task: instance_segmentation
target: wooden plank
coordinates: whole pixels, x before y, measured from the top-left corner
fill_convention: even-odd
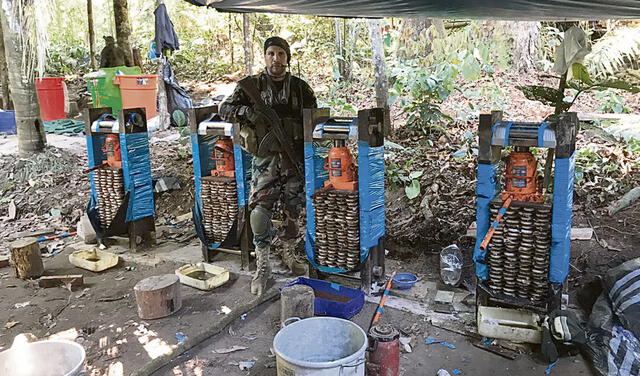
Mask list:
[[[589,240],[592,238],[593,234],[593,228],[572,228],[571,231],[571,240]]]
[[[59,285],[71,284],[72,288],[79,287],[84,285],[83,275],[54,275],[52,276],[43,276],[38,279],[38,283],[39,287],[47,288],[61,286]]]
[[[495,354],[508,359],[515,360],[517,357],[517,353],[499,346],[489,345],[485,344],[482,340],[473,343],[474,346],[484,350]]]

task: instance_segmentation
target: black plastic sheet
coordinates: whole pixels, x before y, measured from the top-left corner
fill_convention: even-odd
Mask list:
[[[312,15],[338,17],[365,17],[369,18],[392,17],[461,18],[517,20],[588,20],[611,19],[640,19],[640,0],[606,0],[602,1],[592,0],[527,0],[509,1],[487,0],[389,0],[382,1],[370,0],[348,1],[334,0],[184,0],[192,4],[213,7],[220,11],[239,12],[256,12]]]

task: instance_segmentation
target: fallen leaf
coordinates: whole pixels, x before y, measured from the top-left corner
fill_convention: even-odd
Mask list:
[[[17,302],[14,306],[16,309],[25,307],[30,305],[30,301],[26,301],[28,302],[18,303]]]
[[[9,329],[13,327],[19,323],[18,321],[8,321],[8,322],[4,324],[6,325],[4,327],[7,329]]]

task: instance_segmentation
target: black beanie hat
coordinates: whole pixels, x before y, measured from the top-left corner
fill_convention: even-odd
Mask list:
[[[266,53],[266,50],[271,46],[277,46],[285,50],[287,57],[287,64],[289,64],[291,59],[291,56],[290,47],[288,43],[285,39],[275,36],[267,39],[264,44],[264,53]]]

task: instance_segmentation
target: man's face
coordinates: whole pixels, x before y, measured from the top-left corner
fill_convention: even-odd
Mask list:
[[[280,47],[276,46],[269,46],[265,53],[265,59],[267,68],[270,75],[275,76],[280,76],[284,75],[286,69],[287,61],[287,55],[284,49]]]

